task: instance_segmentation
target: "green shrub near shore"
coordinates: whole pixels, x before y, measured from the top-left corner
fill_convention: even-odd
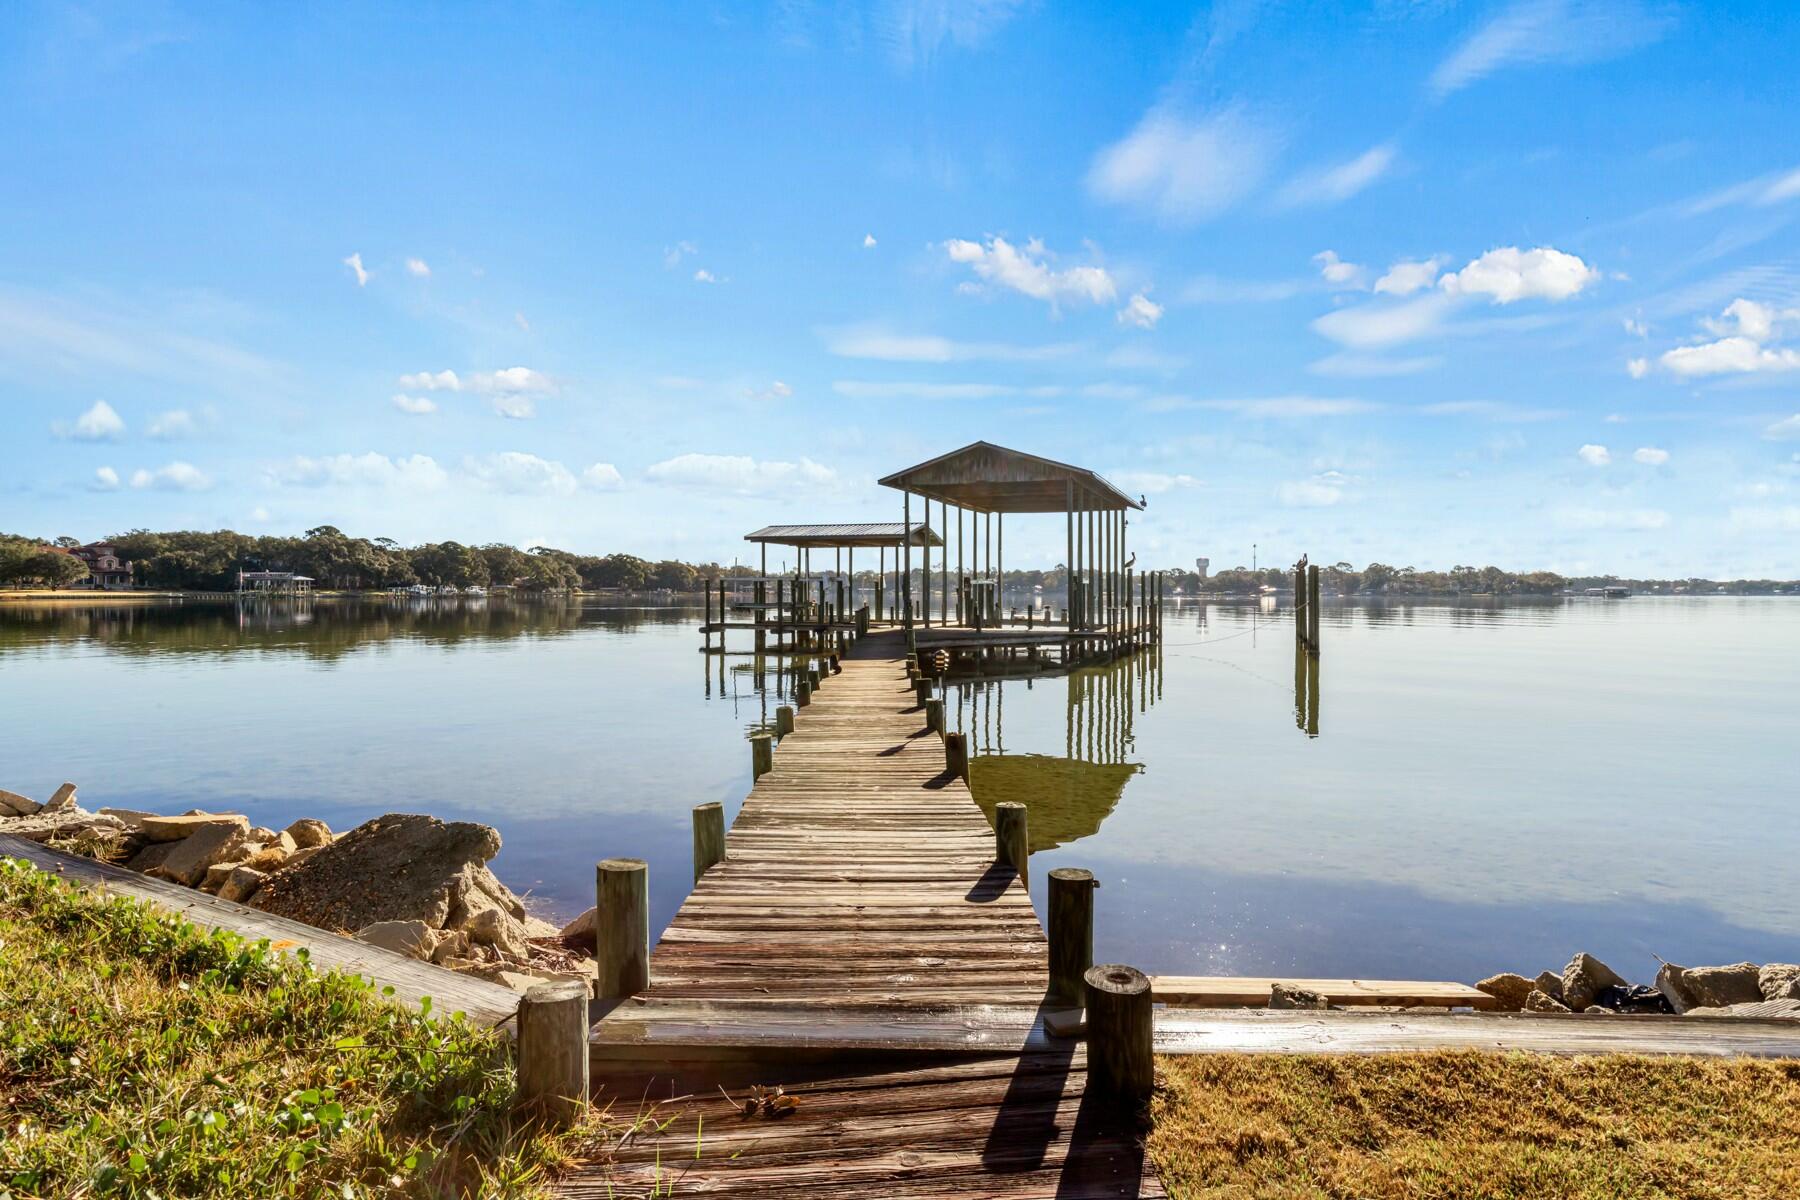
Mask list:
[[[608,1138],[604,1115],[568,1134],[550,1136],[512,1117],[513,1079],[506,1037],[449,1015],[414,1012],[382,999],[364,979],[312,970],[303,952],[288,956],[222,931],[207,931],[138,901],[81,892],[20,860],[0,859],[0,1199],[78,1195],[176,1198],[294,1196],[534,1196],[557,1166],[578,1149],[590,1153]]]

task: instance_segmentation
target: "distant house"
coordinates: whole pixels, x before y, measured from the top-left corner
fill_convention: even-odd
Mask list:
[[[239,571],[238,576],[238,591],[246,592],[286,594],[310,592],[314,582],[312,578],[291,572],[269,571]]]
[[[121,558],[115,546],[102,542],[70,549],[69,553],[84,563],[89,569],[89,578],[72,586],[108,590],[130,590],[133,586],[133,564]]]

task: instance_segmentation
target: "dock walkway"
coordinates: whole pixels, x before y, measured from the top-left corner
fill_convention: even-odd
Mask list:
[[[881,632],[860,640],[781,742],[770,771],[757,780],[727,836],[727,857],[701,878],[652,953],[649,990],[612,1008],[593,1028],[596,1095],[629,1105],[643,1097],[690,1096],[664,1110],[667,1127],[562,1182],[569,1196],[633,1195],[674,1184],[675,1194],[890,1196],[1161,1196],[1128,1117],[1083,1104],[1084,1049],[1044,1037],[1038,1017],[1047,987],[1047,943],[1023,880],[995,860],[993,831],[962,779],[946,771],[942,741],[928,729],[905,676],[901,635]],[[785,1086],[801,1103],[784,1118],[743,1117],[720,1092],[740,1098],[751,1083]]]

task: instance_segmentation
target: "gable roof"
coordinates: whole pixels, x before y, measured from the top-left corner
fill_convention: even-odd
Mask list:
[[[979,512],[1010,513],[1061,513],[1069,510],[1071,493],[1075,510],[1118,510],[1145,507],[1093,471],[980,441],[880,479],[879,483]]]

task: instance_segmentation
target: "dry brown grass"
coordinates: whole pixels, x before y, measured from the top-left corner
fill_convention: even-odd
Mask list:
[[[1310,1197],[1368,1200],[1467,1200],[1504,1197],[1592,1200],[1651,1197],[1685,1200],[1755,1200],[1800,1197],[1800,1060],[1688,1059],[1617,1056],[1561,1058],[1541,1055],[1448,1052],[1381,1056],[1206,1055],[1161,1059],[1149,1150],[1172,1196],[1216,1200]]]

